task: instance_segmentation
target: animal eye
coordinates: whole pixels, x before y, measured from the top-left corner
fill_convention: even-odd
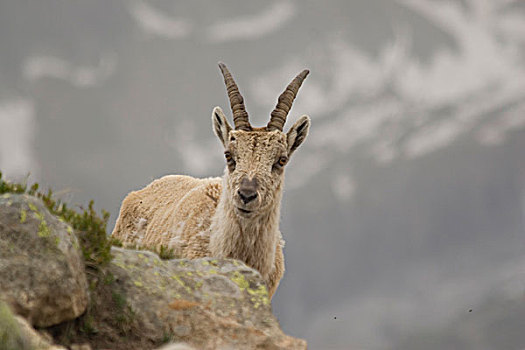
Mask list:
[[[230,142],[231,142],[236,140],[234,136],[230,136]]]
[[[288,158],[284,156],[281,156],[278,161],[274,164],[273,169],[279,169],[283,168],[286,164],[288,160]]]
[[[225,158],[227,162],[228,168],[230,171],[231,172],[235,170],[236,163],[230,151],[225,151]]]

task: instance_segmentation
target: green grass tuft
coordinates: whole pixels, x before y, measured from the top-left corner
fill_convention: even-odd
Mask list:
[[[167,246],[163,245],[161,245],[160,248],[157,253],[161,259],[166,260],[173,259],[176,257],[173,248],[168,248]]]
[[[21,194],[26,193],[27,187],[27,185],[25,184],[12,183],[2,180],[2,174],[0,171],[0,194],[9,193]]]

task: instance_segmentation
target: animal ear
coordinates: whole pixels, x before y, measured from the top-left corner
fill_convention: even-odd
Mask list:
[[[225,147],[226,147],[226,142],[228,138],[229,133],[232,129],[227,120],[225,115],[220,107],[216,107],[213,109],[212,118],[213,128],[215,133]]]
[[[310,119],[307,115],[303,115],[291,128],[287,133],[288,151],[289,156],[302,144],[308,134],[310,125]]]

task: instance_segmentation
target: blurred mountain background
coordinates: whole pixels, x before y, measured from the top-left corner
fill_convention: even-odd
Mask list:
[[[111,230],[124,195],[166,174],[220,176],[224,167],[222,148],[211,129],[211,111],[216,104],[229,111],[225,88],[216,63],[225,61],[238,82],[254,125],[265,125],[280,93],[295,74],[306,67],[311,70],[289,116],[288,126],[303,113],[313,117],[310,136],[288,165],[282,219],[287,271],[272,305],[286,333],[309,340],[310,349],[525,349],[525,112],[525,3],[517,0],[362,0],[184,1],[152,0],[30,1],[0,0],[0,169],[10,179],[26,178],[57,189],[71,203],[85,203],[90,199],[111,212]]]

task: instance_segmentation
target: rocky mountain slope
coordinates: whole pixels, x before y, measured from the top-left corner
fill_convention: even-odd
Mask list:
[[[283,334],[272,312],[270,300],[265,286],[258,272],[235,260],[219,260],[211,258],[192,260],[179,259],[163,260],[156,253],[111,247],[109,259],[95,263],[94,256],[86,255],[89,229],[80,233],[68,223],[65,217],[52,214],[58,210],[54,203],[50,210],[46,202],[50,197],[37,198],[26,193],[3,193],[0,197],[0,350],[23,349],[152,349],[163,345],[175,349],[306,349],[306,342]]]

